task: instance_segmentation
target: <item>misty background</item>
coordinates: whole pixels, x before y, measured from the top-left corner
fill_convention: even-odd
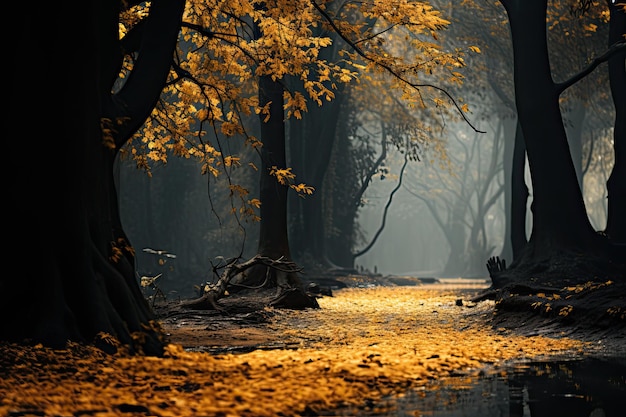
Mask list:
[[[354,254],[377,238],[367,253],[355,258],[354,267],[358,272],[437,277],[487,277],[486,261],[491,255],[511,259],[507,227],[507,199],[516,122],[513,95],[510,42],[501,9],[485,10],[484,25],[463,15],[463,8],[448,5],[446,10],[453,22],[443,42],[450,48],[471,43],[481,46],[482,53],[467,59],[463,85],[445,87],[454,97],[464,97],[471,109],[467,117],[483,133],[477,132],[464,121],[446,120],[433,134],[445,147],[448,159],[442,160],[430,149],[422,149],[417,160],[408,163],[400,181],[400,172],[405,156],[402,149],[390,147],[383,165],[372,178],[357,211],[355,236],[348,236]],[[250,257],[256,254],[259,224],[233,216],[227,178],[202,175],[197,161],[172,156],[167,163],[152,165],[150,177],[129,160],[118,160],[119,177],[118,190],[123,226],[136,252],[137,277],[162,275],[159,284],[167,291],[186,296],[193,294],[195,285],[215,279],[213,267],[233,257]],[[571,150],[592,225],[602,231],[606,221],[606,181],[612,166],[612,126],[613,110],[606,78],[606,66],[602,65],[591,75],[563,93],[562,108]],[[552,36],[551,60],[554,64],[555,79],[563,79],[580,70],[590,58],[604,51],[607,28],[599,27],[593,37]],[[356,124],[348,139],[355,150],[364,139],[371,152],[380,153],[381,134],[366,124]],[[258,195],[258,172],[245,165],[232,171],[231,182],[245,186],[255,199]],[[229,152],[260,166],[256,153],[232,140],[228,140]],[[304,273],[320,273],[317,261],[294,255],[294,260],[304,267]],[[526,183],[529,189],[527,233],[531,230],[532,185],[527,174]],[[415,119],[433,117],[418,110],[414,114]],[[391,201],[390,194],[400,184]],[[297,135],[288,131],[288,137]]]

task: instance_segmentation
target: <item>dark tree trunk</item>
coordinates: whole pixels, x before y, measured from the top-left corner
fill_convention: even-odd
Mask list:
[[[40,194],[33,199],[20,201],[15,215],[34,225],[30,236],[28,274],[16,279],[3,279],[0,285],[1,296],[21,300],[17,303],[3,301],[0,338],[11,341],[39,343],[60,348],[68,341],[93,343],[107,350],[115,349],[107,341],[111,336],[134,350],[150,354],[161,354],[164,342],[151,310],[142,295],[135,277],[133,252],[121,226],[113,176],[114,146],[105,146],[101,122],[113,121],[125,115],[128,124],[119,125],[112,138],[119,148],[143,122],[150,112],[160,93],[167,75],[178,33],[184,1],[156,1],[152,5],[144,38],[151,41],[143,43],[133,77],[136,81],[127,83],[116,104],[131,104],[123,99],[131,96],[133,107],[120,108],[112,105],[112,84],[120,67],[121,52],[118,37],[118,2],[94,2],[83,5],[81,19],[75,20],[69,12],[53,14],[67,18],[55,22],[55,29],[37,36],[59,36],[46,42],[52,46],[51,56],[63,64],[66,78],[50,79],[49,71],[39,65],[40,55],[33,54],[33,70],[49,82],[35,83],[36,87],[57,85],[63,92],[63,106],[59,106],[51,94],[42,97],[53,117],[39,121],[41,127],[50,131],[30,131],[31,139],[42,158],[30,166],[24,178],[29,190]],[[69,48],[66,40],[81,37],[81,49]],[[38,203],[45,193],[46,205]]]
[[[303,200],[298,197],[292,198],[294,212],[293,220],[301,223],[292,228],[293,238],[297,243],[297,257],[305,256],[317,263],[325,264],[326,259],[325,240],[326,236],[325,225],[324,198],[326,198],[325,183],[326,174],[331,158],[331,154],[335,140],[341,104],[343,98],[341,91],[337,91],[334,100],[319,107],[314,103],[304,115],[302,120],[292,123],[293,128],[301,129],[298,139],[303,142],[292,145],[291,159],[294,170],[302,181],[315,188],[315,192]]]
[[[270,76],[262,76],[259,81],[259,100],[261,108],[271,101],[269,120],[264,121],[266,115],[261,114],[261,138],[263,145],[261,149],[260,194],[261,205],[260,212],[260,230],[258,250],[259,255],[275,259],[283,257],[287,260],[291,259],[287,229],[287,196],[288,186],[279,184],[275,176],[270,175],[270,170],[274,167],[281,169],[286,168],[285,144],[285,134],[283,116],[283,89],[280,83],[272,80]]]
[[[354,268],[353,248],[356,238],[356,222],[357,214],[360,204],[354,203],[350,197],[356,193],[356,185],[352,180],[356,172],[351,154],[352,148],[349,136],[351,117],[342,117],[338,125],[335,144],[325,183],[325,212],[330,213],[327,222],[330,230],[326,230],[326,246],[329,260],[340,267],[350,269]],[[358,200],[362,199],[360,194]]]
[[[512,191],[510,217],[509,222],[511,225],[511,240],[513,257],[512,261],[518,259],[523,249],[527,242],[526,227],[527,205],[529,194],[528,188],[525,181],[526,156],[524,139],[520,124],[518,120],[515,136],[511,180],[511,187]]]
[[[273,306],[299,309],[319,306],[315,298],[307,294],[292,258],[289,241],[287,221],[287,201],[290,179],[286,178],[281,179],[271,171],[286,170],[286,138],[282,80],[273,80],[270,74],[260,75],[258,90],[259,106],[269,110],[259,113],[260,127],[260,153],[261,165],[259,178],[260,224],[257,255],[243,264],[230,264],[215,285],[199,299],[186,304],[188,308],[217,308],[216,301],[224,295],[227,286],[231,285],[232,291],[251,289],[273,288],[277,290],[275,299],[270,302]],[[257,38],[263,36],[261,28],[256,26],[254,30]]]
[[[502,0],[509,16],[514,52],[514,74],[517,109],[527,151],[533,188],[533,225],[531,237],[535,254],[543,251],[546,256],[556,248],[584,248],[591,243],[595,234],[588,220],[569,149],[559,106],[559,93],[552,79],[548,58],[546,31],[546,16],[547,0]]]
[[[292,264],[287,225],[287,205],[288,185],[280,183],[276,176],[270,174],[272,169],[286,169],[285,128],[283,106],[283,88],[281,83],[273,80],[270,76],[261,76],[259,80],[259,103],[262,108],[269,103],[269,116],[261,113],[261,146],[260,197],[261,202],[259,239],[257,255],[277,263]],[[259,263],[252,267],[250,273],[243,281],[247,287],[251,284],[278,288],[277,298],[271,303],[278,307],[296,308],[319,307],[315,298],[308,296],[296,271]]]
[[[601,275],[608,280],[623,279],[622,260],[612,256],[615,248],[609,241],[595,232],[589,221],[569,149],[559,105],[560,86],[552,81],[548,56],[546,20],[547,0],[500,0],[505,7],[509,19],[514,53],[514,74],[516,105],[525,143],[531,176],[533,192],[532,214],[533,222],[531,235],[521,254],[508,269],[496,272],[492,266],[490,273],[494,286],[500,287],[517,278],[534,279],[541,275],[549,280],[558,279],[560,283],[596,279]]]

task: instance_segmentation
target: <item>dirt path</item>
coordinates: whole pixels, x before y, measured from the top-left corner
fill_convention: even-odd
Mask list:
[[[337,325],[359,322],[373,312],[364,305],[362,311],[352,311],[353,317],[347,318],[346,312],[331,310],[327,307],[334,305],[334,298],[349,294],[353,296],[360,292],[374,294],[380,294],[384,298],[383,289],[412,292],[415,290],[416,303],[423,303],[422,297],[428,299],[438,295],[454,298],[454,302],[465,299],[464,306],[467,310],[477,305],[469,300],[487,286],[485,282],[475,281],[461,285],[455,284],[422,284],[417,280],[402,280],[400,286],[390,285],[388,281],[355,278],[350,283],[350,287],[340,289],[334,288],[332,297],[320,297],[321,310],[312,310],[300,311],[266,308],[273,296],[273,292],[252,292],[222,299],[219,304],[225,311],[205,310],[201,311],[181,309],[179,302],[161,303],[155,306],[162,325],[169,336],[169,340],[190,350],[214,353],[235,352],[245,352],[257,349],[288,349],[300,346],[307,341],[298,335],[298,328],[301,332],[314,333],[324,326],[332,328]],[[490,303],[483,303],[481,308],[465,312],[468,316],[485,315],[484,308],[491,309]],[[373,311],[383,300],[370,299]],[[456,308],[456,312],[462,312],[464,308]],[[399,309],[397,314],[403,313]]]
[[[581,357],[603,354],[607,345],[550,333],[531,335],[520,333],[508,328],[488,326],[494,310],[494,301],[470,302],[482,287],[462,288],[446,285],[417,285],[396,287],[344,288],[318,300],[322,308],[298,311],[264,308],[263,295],[243,301],[234,297],[221,303],[229,313],[181,311],[173,307],[161,308],[163,327],[169,332],[170,344],[163,358],[106,354],[94,348],[71,344],[66,350],[55,351],[41,347],[28,348],[12,345],[0,345],[0,415],[79,415],[102,416],[118,415],[193,416],[197,415],[257,417],[276,416],[329,415],[328,410],[374,408],[385,398],[428,386],[452,376],[462,377],[465,385],[482,377],[486,370],[497,373],[513,361]]]
[[[224,311],[196,311],[180,309],[177,302],[157,305],[156,309],[172,343],[177,343],[190,350],[214,353],[235,352],[247,352],[256,349],[288,349],[300,346],[304,342],[295,335],[286,338],[283,333],[292,329],[306,329],[310,332],[321,326],[333,327],[334,323],[346,320],[359,321],[358,316],[348,319],[344,312],[337,312],[339,317],[333,318],[327,307],[333,305],[332,297],[320,297],[321,311],[309,310],[305,313],[289,310],[266,308],[273,296],[273,292],[257,293],[253,292],[223,299],[219,301]],[[424,284],[417,278],[374,279],[365,277],[342,278],[346,288],[333,290],[335,296],[367,289],[385,299],[384,291],[390,290],[389,297],[395,297],[394,293],[412,292],[417,303],[424,303],[423,299],[432,301],[435,297],[454,298],[454,312],[475,325],[482,323],[502,332],[511,333],[526,337],[541,336],[556,338],[569,337],[595,345],[598,351],[612,355],[626,350],[626,329],[623,325],[616,328],[596,323],[569,322],[558,315],[556,319],[536,309],[524,310],[522,306],[543,301],[550,307],[550,301],[544,295],[520,297],[519,308],[511,308],[496,315],[494,303],[489,301],[475,302],[471,300],[488,288],[488,280],[466,280],[450,279]],[[374,313],[364,306],[363,310],[354,314],[363,317]],[[383,300],[371,299],[374,309]],[[559,308],[568,304],[561,301],[561,307],[552,299],[552,304]]]

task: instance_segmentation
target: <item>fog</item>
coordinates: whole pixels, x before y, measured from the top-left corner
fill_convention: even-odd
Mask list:
[[[361,266],[367,270],[385,275],[409,275],[421,277],[439,276],[445,265],[450,253],[450,248],[447,244],[441,228],[437,225],[433,216],[425,205],[408,194],[406,190],[400,189],[389,210],[386,225],[373,248],[362,256],[356,259],[356,265]],[[360,216],[360,223],[365,235],[369,237],[373,236],[381,222],[383,209],[386,199],[384,183],[374,182],[370,200]]]
[[[383,274],[412,275],[421,277],[438,275],[443,268],[450,251],[441,235],[439,228],[435,225],[431,215],[423,205],[417,204],[414,213],[404,214],[395,212],[400,210],[391,209],[387,226],[373,249],[356,260],[356,265],[361,266],[368,270]],[[378,226],[380,213],[375,205],[363,211],[362,220],[362,226],[368,235],[372,235]]]

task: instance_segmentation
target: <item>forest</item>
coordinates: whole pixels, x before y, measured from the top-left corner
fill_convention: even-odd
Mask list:
[[[626,341],[626,17],[626,3],[616,0],[398,1],[288,0],[157,0],[119,1],[39,6],[16,40],[20,54],[11,88],[9,155],[22,160],[10,164],[8,220],[22,226],[7,243],[14,257],[0,280],[1,393],[15,403],[0,403],[7,415],[29,415],[18,380],[67,373],[85,366],[100,375],[120,366],[118,354],[146,365],[160,359],[153,371],[167,374],[182,363],[209,361],[211,372],[249,365],[245,357],[199,355],[172,342],[172,330],[163,319],[173,312],[201,315],[209,322],[244,311],[260,320],[280,320],[275,336],[286,337],[313,317],[320,322],[352,311],[332,291],[349,293],[357,280],[391,287],[407,280],[421,288],[425,278],[485,278],[486,285],[471,293],[442,294],[433,308],[447,302],[481,311],[466,328],[480,328],[463,361],[447,348],[454,342],[436,342],[443,353],[421,352],[443,358],[439,368],[469,369],[494,360],[498,353],[475,353],[481,337],[499,344],[501,329],[507,329],[508,345],[496,347],[502,359],[515,357],[505,349],[511,344],[535,356],[531,341],[553,352],[579,349],[592,338]],[[305,395],[293,415],[318,415],[349,398],[362,402],[376,385],[378,400],[412,380],[435,379],[422,368],[386,373],[387,383],[354,374],[363,392],[345,386],[338,400],[312,406]],[[412,307],[402,288],[397,296],[369,289],[381,298],[367,296],[362,303],[411,314],[432,295],[418,291]],[[34,415],[66,415],[81,411],[54,405],[35,404]],[[571,339],[524,339],[549,327],[551,334],[568,334]],[[446,327],[453,317],[432,324],[444,336],[464,329]],[[254,356],[269,369],[278,350]],[[121,412],[151,414],[155,411],[123,405]],[[362,317],[378,320],[379,312],[363,308]],[[200,407],[198,414],[230,415],[219,407],[211,413]],[[248,408],[233,415],[265,415]],[[158,414],[178,413],[172,403]],[[430,336],[410,333],[406,341]],[[105,413],[99,405],[88,414]],[[357,346],[357,335],[345,334]],[[331,377],[350,381],[340,372]]]

